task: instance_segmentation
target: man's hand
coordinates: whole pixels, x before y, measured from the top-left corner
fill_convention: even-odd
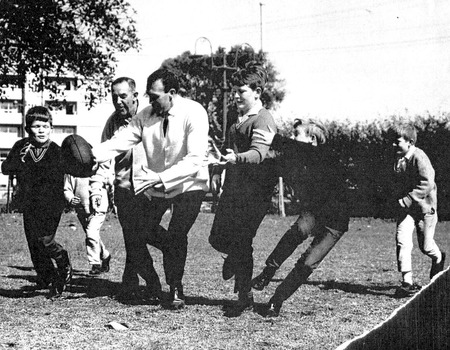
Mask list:
[[[269,131],[268,131],[261,129],[254,129],[253,132],[253,139],[258,142],[269,146],[272,144],[274,136],[275,136],[276,132],[269,127]]]
[[[90,203],[92,208],[95,213],[97,213],[101,210],[100,209],[102,202],[102,196],[99,194],[95,194],[90,196]]]
[[[164,188],[163,184],[158,174],[147,167],[148,166],[143,165],[141,167],[141,171],[135,173],[134,179],[136,184],[135,189],[136,192],[139,193],[149,188],[153,187],[158,190],[163,190]]]
[[[78,197],[74,196],[70,201],[70,206],[74,207],[78,206],[81,202],[81,199]]]
[[[236,156],[235,152],[231,149],[226,149],[227,153],[228,152],[226,155],[222,155],[221,158],[226,162],[224,163],[232,164],[236,164]]]

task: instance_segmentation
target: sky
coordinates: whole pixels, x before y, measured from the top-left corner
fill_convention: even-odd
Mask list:
[[[148,103],[143,97],[146,78],[166,59],[188,51],[205,54],[210,52],[208,42],[198,38],[207,37],[214,53],[220,45],[228,50],[235,45],[244,44],[266,52],[284,81],[286,96],[276,113],[287,119],[306,116],[333,119],[369,120],[394,115],[437,114],[450,111],[450,4],[448,0],[280,0],[168,0],[164,1],[142,0],[128,0],[136,12],[137,29],[142,45],[140,52],[132,51],[118,55],[119,62],[115,76],[131,76],[136,80],[142,103]]]

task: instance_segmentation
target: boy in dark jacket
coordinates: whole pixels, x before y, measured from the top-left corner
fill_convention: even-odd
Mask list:
[[[2,165],[2,173],[10,175],[16,175],[19,187],[18,200],[23,213],[24,229],[28,244],[33,265],[37,274],[37,286],[45,288],[50,286],[50,296],[60,296],[71,279],[72,275],[72,269],[67,251],[61,245],[55,241],[55,235],[65,204],[63,189],[64,181],[64,173],[62,169],[60,155],[60,147],[49,139],[52,127],[52,116],[46,107],[37,106],[30,108],[26,115],[26,131],[30,136],[16,142]],[[56,269],[52,260],[57,264]]]
[[[312,243],[297,262],[294,268],[277,288],[268,305],[268,316],[278,316],[283,302],[291,296],[308,278],[348,229],[349,218],[347,208],[345,174],[337,159],[323,152],[321,145],[325,143],[327,136],[327,132],[325,128],[320,122],[312,120],[297,120],[294,125],[295,132],[294,140],[274,133],[261,130],[255,130],[254,135],[260,142],[271,146],[276,151],[281,151],[279,159],[281,174],[287,182],[293,188],[296,196],[300,201],[300,217],[284,235],[266,261],[266,266],[260,275],[252,280],[252,288],[261,290],[268,285],[276,271],[304,240],[310,236],[314,237]]]

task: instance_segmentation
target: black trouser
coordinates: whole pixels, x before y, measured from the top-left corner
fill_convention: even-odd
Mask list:
[[[198,215],[203,200],[205,196],[205,191],[198,190],[186,192],[169,199],[164,198],[152,197],[151,200],[147,199],[147,216],[146,223],[152,231],[158,230],[162,218],[167,209],[172,208],[172,214],[163,243],[164,249],[163,262],[167,285],[175,287],[181,285],[187,256],[188,234]]]
[[[39,278],[48,283],[52,281],[56,277],[55,272],[55,268],[52,260],[53,258],[59,268],[64,268],[68,263],[68,256],[66,251],[60,244],[55,241],[55,237],[62,213],[62,209],[51,210],[37,206],[24,209],[23,214],[24,229],[27,240],[31,258],[34,267]]]
[[[154,267],[152,258],[147,248],[146,244],[151,244],[162,251],[162,244],[160,235],[164,233],[162,227],[155,232],[149,226],[146,221],[149,215],[148,199],[143,196],[135,196],[132,191],[118,187],[116,187],[114,194],[115,203],[117,208],[117,214],[122,228],[126,254],[126,258],[124,270],[122,278],[122,283],[131,290],[139,288],[139,275],[145,280],[148,287],[158,291],[161,287],[159,277]]]
[[[253,269],[253,250],[252,243],[259,227],[270,206],[271,200],[271,191],[255,189],[251,194],[247,187],[246,194],[239,191],[233,191],[225,189],[221,196],[212,227],[209,241],[213,248],[228,255],[235,265],[235,290],[242,294],[250,292]]]

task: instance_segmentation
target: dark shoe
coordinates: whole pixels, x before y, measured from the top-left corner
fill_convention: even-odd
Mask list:
[[[251,284],[252,288],[261,291],[268,285],[275,274],[276,270],[277,269],[270,269],[266,267],[264,269],[261,274],[254,278],[251,282]]]
[[[228,280],[232,278],[235,274],[235,265],[234,261],[229,257],[231,256],[227,256],[224,260],[222,271],[222,276],[224,280]]]
[[[93,276],[97,276],[103,273],[104,271],[102,267],[102,265],[98,264],[93,264],[91,270],[89,271],[89,275]]]
[[[266,315],[266,317],[277,317],[279,316],[282,305],[282,303],[280,302],[269,301],[267,310]]]
[[[161,289],[157,290],[158,289],[150,289],[148,288],[145,293],[144,297],[145,301],[149,303],[151,305],[158,305],[161,303],[162,299],[162,293]]]
[[[240,315],[246,311],[252,311],[254,307],[254,302],[253,295],[250,294],[252,293],[246,293],[244,294],[240,294],[239,297],[238,301],[233,305],[231,307],[227,308],[224,315],[227,317],[239,317]]]
[[[438,264],[434,261],[432,261],[432,264],[430,272],[430,279],[431,279],[436,275],[444,270],[444,266],[446,257],[446,253],[445,252],[441,252],[442,256],[441,260]]]
[[[49,287],[49,293],[47,297],[49,299],[55,299],[61,297],[62,293],[61,289],[59,288],[58,287],[58,283],[59,282],[55,281],[51,283]]]
[[[111,253],[107,258],[103,259],[102,260],[101,269],[102,267],[103,272],[107,273],[108,271],[109,273],[110,267]]]
[[[398,287],[395,295],[398,297],[408,297],[412,296],[421,290],[422,287],[419,285],[415,283],[414,284],[410,284],[405,282],[402,282],[401,286]]]
[[[170,286],[170,306],[174,309],[180,309],[184,307],[185,305],[185,299],[182,286],[174,287]]]
[[[49,281],[46,279],[38,275],[35,281],[35,289],[38,290],[45,289],[49,287],[51,283],[51,281]]]

